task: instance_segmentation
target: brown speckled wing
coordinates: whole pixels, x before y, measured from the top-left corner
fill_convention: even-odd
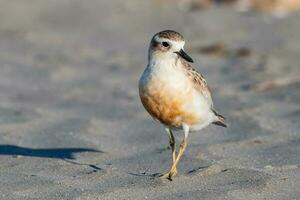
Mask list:
[[[201,73],[197,72],[191,65],[184,60],[180,58],[179,58],[181,63],[184,68],[184,69],[187,74],[187,75],[191,80],[194,84],[196,89],[200,92],[202,93],[202,94],[210,105],[213,107],[213,103],[210,90],[208,85],[205,79],[204,78]]]

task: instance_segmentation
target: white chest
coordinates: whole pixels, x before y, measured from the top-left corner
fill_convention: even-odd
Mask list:
[[[164,92],[171,93],[177,93],[181,91],[187,91],[189,86],[190,86],[190,83],[183,71],[177,66],[176,65],[175,61],[170,59],[171,60],[167,60],[158,62],[150,62],[146,69],[145,70],[141,78],[139,83],[140,87],[141,89],[141,87],[145,89],[152,86],[157,86],[162,90],[167,90]]]

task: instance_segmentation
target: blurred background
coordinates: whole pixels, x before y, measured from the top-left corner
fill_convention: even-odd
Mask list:
[[[299,199],[300,122],[300,0],[131,0],[125,1],[83,0],[0,0],[0,199],[98,199],[142,199],[146,196],[152,199],[179,199],[188,194],[195,199]],[[147,63],[148,44],[154,34],[165,29],[176,30],[184,36],[186,41],[185,50],[195,59],[194,67],[203,74],[212,89],[216,109],[227,117],[229,129],[211,126],[190,136],[190,145],[180,165],[181,176],[171,186],[151,176],[156,173],[161,173],[168,169],[170,158],[168,139],[162,126],[152,120],[141,105],[138,94],[138,80]],[[175,137],[182,138],[180,132]]]

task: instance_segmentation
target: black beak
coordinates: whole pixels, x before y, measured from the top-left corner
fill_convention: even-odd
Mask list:
[[[193,59],[186,53],[182,50],[184,49],[182,49],[178,52],[174,52],[177,54],[188,62],[189,62],[193,63]]]

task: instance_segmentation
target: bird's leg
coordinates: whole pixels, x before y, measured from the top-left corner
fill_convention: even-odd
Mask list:
[[[172,154],[173,163],[175,162],[176,156],[175,147],[176,149],[175,138],[171,130],[168,128],[167,130],[169,137],[169,143],[171,148]]]
[[[175,138],[171,130],[169,129],[171,128],[166,128],[167,134],[168,132],[169,140],[169,144],[171,148],[172,154],[172,165],[173,165],[176,159],[176,153],[175,149],[176,147]],[[160,177],[164,178],[167,178],[169,176],[169,172],[168,172]],[[177,174],[177,170],[175,167],[174,172],[176,174]]]
[[[179,163],[180,159],[182,156],[186,148],[187,144],[187,139],[189,131],[189,127],[187,125],[183,125],[184,133],[184,137],[180,145],[179,150],[179,151],[175,160],[173,163],[171,168],[169,172],[162,176],[162,178],[166,178],[170,180],[172,180],[172,177],[176,175],[177,173],[177,164]]]
[[[186,148],[187,144],[187,140],[188,139],[184,138],[181,143],[180,146],[179,151],[176,158],[175,162],[173,162],[172,166],[169,172],[169,176],[167,177],[170,181],[171,180],[173,179],[171,178],[177,174],[177,164],[179,163],[180,159],[182,156]]]

